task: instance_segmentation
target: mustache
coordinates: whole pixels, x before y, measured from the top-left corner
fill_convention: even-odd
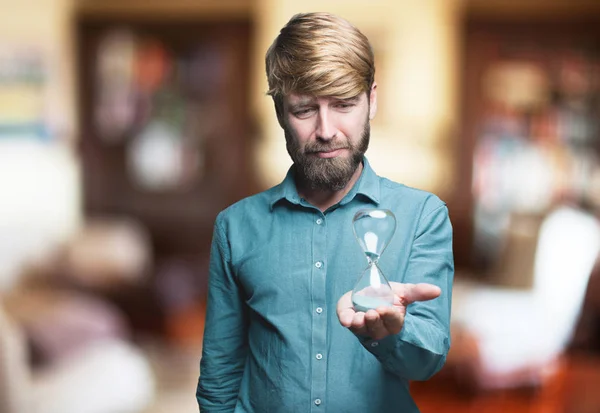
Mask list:
[[[324,152],[328,152],[337,150],[342,149],[349,149],[351,148],[347,145],[340,145],[328,144],[330,145],[319,143],[314,143],[307,145],[304,152],[308,154],[313,153]]]

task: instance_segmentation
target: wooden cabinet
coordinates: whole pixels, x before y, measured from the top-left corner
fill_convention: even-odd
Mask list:
[[[148,286],[150,307],[162,307],[167,314],[196,305],[195,299],[204,295],[207,281],[208,259],[214,220],[218,212],[236,201],[257,191],[252,168],[252,136],[248,92],[251,25],[247,19],[235,18],[224,21],[217,19],[145,19],[85,16],[77,20],[80,127],[80,154],[83,176],[83,199],[86,216],[125,216],[134,218],[148,228],[152,242],[154,265]],[[132,312],[143,314],[144,305],[137,299]]]
[[[465,20],[463,36],[461,91],[463,111],[461,145],[457,148],[459,185],[450,209],[456,211],[455,223],[457,263],[485,270],[496,264],[506,243],[506,232],[513,214],[543,215],[548,209],[561,202],[587,203],[592,198],[600,165],[600,14],[592,13],[584,16],[521,17],[517,16],[470,16]]]

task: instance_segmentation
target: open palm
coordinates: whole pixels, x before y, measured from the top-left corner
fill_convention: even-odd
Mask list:
[[[365,312],[355,311],[353,305],[351,297],[352,291],[348,292],[341,297],[337,305],[337,314],[340,322],[344,327],[348,328],[356,334],[371,337],[372,339],[379,340],[391,335],[399,334],[403,326],[407,307],[412,303],[418,301],[425,301],[437,298],[441,293],[441,289],[433,284],[422,283],[416,284],[404,284],[391,281],[390,285],[394,293],[394,301],[393,306],[383,306],[376,309]]]

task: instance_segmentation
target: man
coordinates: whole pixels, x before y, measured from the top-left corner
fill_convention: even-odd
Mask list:
[[[216,219],[211,257],[208,304],[197,398],[202,412],[328,412],[333,413],[418,412],[408,390],[409,380],[426,380],[443,366],[449,347],[449,323],[453,272],[452,237],[447,208],[436,196],[377,177],[364,155],[370,139],[369,125],[377,110],[377,86],[374,80],[374,57],[367,38],[347,21],[327,13],[296,14],[282,30],[265,56],[269,88],[293,164],[282,184],[243,200],[224,210]],[[350,292],[366,265],[366,258],[353,234],[352,217],[363,208],[392,209],[398,221],[396,233],[378,265],[390,280],[396,296],[394,306],[361,312],[353,311]]]

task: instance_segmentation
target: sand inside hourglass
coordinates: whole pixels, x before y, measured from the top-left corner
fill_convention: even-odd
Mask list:
[[[392,306],[394,302],[394,295],[390,284],[377,265],[386,247],[390,242],[396,229],[396,220],[394,215],[390,210],[374,209],[366,209],[356,213],[353,219],[354,234],[368,261],[368,265],[353,288],[352,301],[355,310],[364,312],[384,306]]]
[[[375,309],[384,306],[392,306],[394,301],[393,292],[389,286],[383,283],[378,289],[370,286],[356,292],[352,295],[352,299],[355,310],[358,311],[366,312],[370,309]]]

